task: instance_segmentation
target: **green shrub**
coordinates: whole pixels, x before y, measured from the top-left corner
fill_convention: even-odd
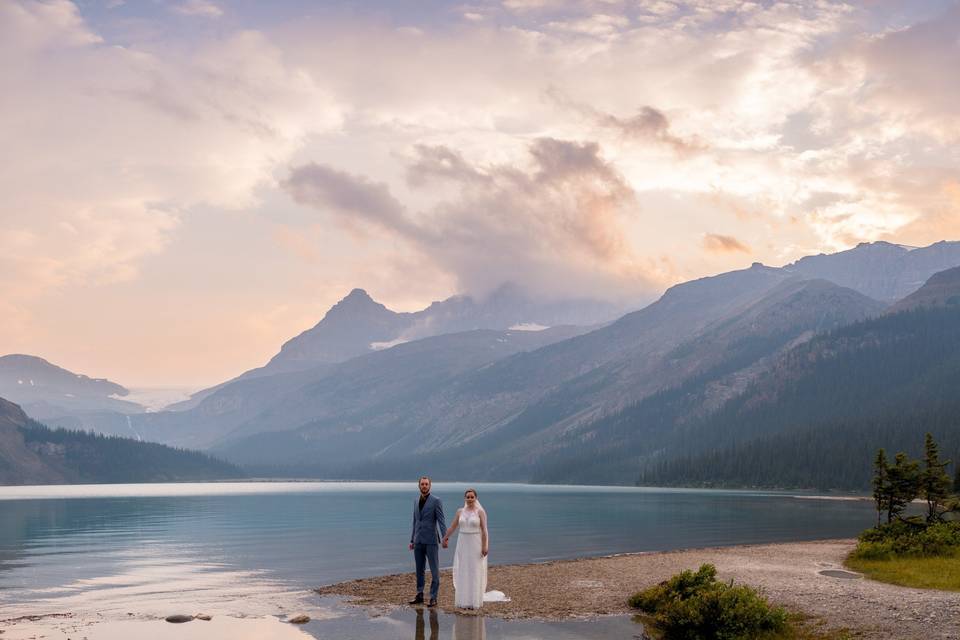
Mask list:
[[[912,521],[895,521],[864,531],[859,537],[858,545],[851,556],[855,558],[874,560],[890,559],[894,557],[925,557],[951,555],[960,549],[960,522],[954,521],[929,524]]]
[[[853,557],[868,560],[888,560],[892,558],[896,555],[892,543],[887,541],[860,541],[851,555]]]
[[[787,625],[787,613],[781,608],[772,606],[754,590],[748,586],[717,582],[715,566],[705,563],[695,572],[687,570],[660,584],[640,592],[630,598],[630,604],[649,615],[655,627],[669,640],[745,640],[784,630]]]
[[[630,606],[651,614],[655,613],[664,601],[670,599],[685,600],[708,587],[716,583],[716,568],[710,564],[703,564],[697,572],[685,570],[670,579],[636,594],[629,599]]]

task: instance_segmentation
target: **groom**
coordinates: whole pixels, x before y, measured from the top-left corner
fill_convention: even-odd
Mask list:
[[[437,603],[440,582],[438,562],[438,548],[441,537],[445,536],[447,529],[444,516],[442,502],[431,494],[431,481],[429,477],[424,476],[419,479],[419,488],[420,494],[414,506],[412,530],[409,549],[414,551],[416,571],[417,589],[416,597],[410,603],[411,605],[422,604],[424,600],[423,594],[425,583],[425,562],[429,561],[432,579],[429,606],[433,608]]]

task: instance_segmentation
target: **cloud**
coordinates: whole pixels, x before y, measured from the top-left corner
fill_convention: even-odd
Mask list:
[[[545,8],[557,3],[556,0],[503,0],[503,5],[506,9],[516,11],[526,11]]]
[[[446,189],[454,195],[437,202],[426,211],[410,212],[389,193],[386,185],[315,164],[295,167],[284,187],[297,202],[331,214],[346,224],[359,219],[387,228],[456,279],[461,290],[482,296],[504,282],[515,282],[549,296],[637,294],[661,286],[660,275],[650,264],[637,258],[624,238],[626,223],[638,208],[634,193],[622,176],[602,158],[598,144],[541,138],[531,142],[525,167],[511,164],[475,165],[448,147],[417,146],[407,169],[408,185],[421,190]]]
[[[309,133],[338,125],[337,104],[301,70],[287,66],[279,50],[257,32],[240,32],[194,45],[158,42],[134,48],[113,45],[92,29],[71,2],[0,2],[0,54],[19,63],[0,67],[0,116],[8,125],[4,141],[6,158],[0,180],[5,202],[0,217],[0,292],[25,309],[28,301],[63,286],[97,286],[136,279],[142,260],[163,253],[184,217],[195,207],[244,208],[257,203],[257,189],[271,182],[273,168],[287,159]]]
[[[571,33],[605,39],[618,37],[624,28],[630,25],[630,20],[623,15],[594,14],[584,18],[549,22],[546,26],[552,30]]]
[[[704,150],[705,146],[703,142],[695,138],[687,140],[671,133],[669,120],[663,112],[649,105],[644,105],[638,108],[634,116],[624,118],[603,112],[586,104],[575,102],[554,87],[550,87],[545,94],[562,107],[578,113],[599,126],[612,130],[627,138],[662,144],[681,154]]]
[[[346,219],[350,222],[361,221],[375,224],[385,229],[409,235],[418,232],[407,220],[402,204],[391,195],[387,184],[375,183],[361,176],[357,176],[315,163],[295,167],[282,185],[296,202],[307,205],[322,206],[336,215]]]
[[[708,233],[703,236],[702,246],[708,251],[721,253],[740,252],[750,254],[751,252],[750,248],[734,237],[718,234]]]
[[[224,13],[223,9],[218,6],[214,3],[207,0],[185,0],[185,1],[173,6],[172,10],[176,13],[183,15],[211,18],[220,18]]]
[[[960,84],[956,80],[956,75],[946,70],[960,68],[960,45],[957,40],[960,29],[960,4],[953,3],[944,12],[932,18],[869,40],[853,56],[862,64],[864,103],[865,110],[879,112],[914,131],[920,128],[945,141],[960,141]]]
[[[129,301],[119,297],[140,284],[178,292],[178,305],[208,314],[194,326],[213,327],[269,300],[310,300],[316,308],[295,304],[283,323],[267,321],[257,339],[261,355],[343,292],[357,285],[377,290],[378,299],[409,309],[458,291],[478,292],[508,278],[557,294],[643,294],[680,280],[744,266],[744,261],[789,262],[804,253],[841,249],[867,239],[923,244],[958,235],[960,86],[948,70],[959,66],[960,8],[920,3],[906,8],[889,4],[713,2],[712,0],[640,4],[598,0],[473,2],[430,16],[359,3],[356,11],[311,15],[299,10],[272,12],[269,21],[249,3],[177,0],[150,11],[82,11],[66,0],[0,2],[0,56],[17,64],[0,65],[5,160],[0,171],[0,338],[47,330],[45,339],[99,345],[92,329],[80,339],[52,320],[81,308],[112,344]],[[222,267],[258,254],[259,277],[227,302],[199,294],[184,305],[181,275],[186,251],[197,272],[224,273]],[[169,318],[143,311],[137,331],[166,332]],[[221,357],[208,359],[234,363],[240,328],[222,341]],[[721,230],[751,253],[706,238],[703,230]],[[191,372],[204,366],[196,340]],[[233,247],[245,230],[251,237],[241,250]]]
[[[957,34],[960,29],[960,5],[954,3],[906,26],[901,22],[875,32],[864,30],[837,40],[817,55],[802,61],[822,90],[792,121],[805,124],[806,134],[789,131],[799,152],[790,164],[791,173],[806,179],[800,191],[832,192],[832,201],[803,207],[805,221],[819,235],[823,248],[841,249],[861,241],[881,239],[920,245],[956,236],[958,212],[947,187],[960,170],[955,153],[960,134],[960,88],[946,69],[960,66],[960,49],[957,45]]]

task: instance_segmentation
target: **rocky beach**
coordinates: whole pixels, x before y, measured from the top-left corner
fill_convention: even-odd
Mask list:
[[[488,588],[504,591],[512,601],[485,605],[481,614],[488,618],[556,620],[627,614],[633,613],[626,602],[631,594],[666,579],[683,569],[695,569],[703,563],[715,564],[720,578],[756,587],[772,601],[807,616],[813,625],[832,630],[848,629],[854,637],[873,639],[960,639],[960,595],[950,592],[905,588],[868,580],[843,568],[843,560],[856,544],[852,539],[737,546],[652,553],[642,553],[518,565],[490,566]],[[345,582],[317,588],[319,595],[347,596],[349,602],[381,612],[403,605],[413,595],[414,579],[412,572]],[[444,571],[439,607],[446,612],[454,612],[451,575]]]

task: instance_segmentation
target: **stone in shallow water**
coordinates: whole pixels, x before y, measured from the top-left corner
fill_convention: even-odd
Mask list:
[[[310,621],[310,617],[304,614],[300,614],[288,620],[289,623],[296,624],[304,624]]]
[[[195,618],[192,616],[180,614],[174,614],[176,615],[171,615],[165,618],[166,621],[172,623],[183,623],[191,621]]]

